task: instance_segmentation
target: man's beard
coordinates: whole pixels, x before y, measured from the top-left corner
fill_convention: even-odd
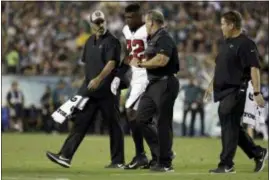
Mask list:
[[[101,35],[104,35],[107,31],[107,25],[105,20],[104,24]]]

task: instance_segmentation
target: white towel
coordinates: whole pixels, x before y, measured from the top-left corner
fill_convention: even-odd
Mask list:
[[[59,123],[62,124],[72,113],[75,107],[76,107],[80,110],[84,110],[83,109],[85,105],[89,99],[90,98],[84,97],[77,95],[71,98],[62,105],[51,115],[54,121]]]
[[[261,127],[265,124],[266,114],[266,109],[264,108],[259,107],[254,100],[253,94],[254,92],[252,83],[249,81],[246,95],[246,99],[245,104],[243,116],[243,123],[250,125],[250,127],[254,128],[258,131],[261,131]]]
[[[117,91],[120,84],[120,78],[118,77],[114,77],[113,81],[111,83],[111,92],[115,95],[117,95]]]

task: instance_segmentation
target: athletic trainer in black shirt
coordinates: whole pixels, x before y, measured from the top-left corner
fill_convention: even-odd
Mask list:
[[[215,72],[213,82],[214,100],[220,102],[218,111],[221,127],[222,151],[220,155],[220,163],[218,164],[218,168],[210,170],[210,173],[235,173],[233,159],[236,152],[237,144],[245,152],[250,159],[254,158],[255,164],[254,172],[258,172],[262,170],[264,166],[264,162],[268,154],[268,150],[256,145],[245,131],[241,125],[241,120],[244,110],[246,96],[246,92],[249,80],[251,80],[254,88],[254,99],[259,106],[264,106],[264,101],[260,93],[260,78],[258,52],[255,43],[245,35],[241,33],[241,15],[237,12],[231,11],[222,15],[221,22],[221,27],[225,40],[219,50],[216,60]]]
[[[73,156],[83,139],[89,127],[95,118],[96,113],[100,110],[103,116],[103,119],[108,121],[110,141],[111,163],[106,167],[111,168],[122,168],[124,163],[124,154],[123,133],[119,123],[119,112],[117,100],[117,97],[113,95],[110,89],[110,85],[114,77],[114,69],[120,60],[120,51],[121,49],[119,41],[106,29],[106,21],[103,12],[99,11],[95,11],[91,16],[90,23],[94,33],[86,42],[82,59],[85,64],[85,79],[83,84],[77,93],[85,97],[89,97],[89,100],[82,111],[77,110],[75,115],[74,126],[72,131],[66,140],[59,153],[55,154],[50,152],[47,153],[47,157],[54,162],[55,162],[64,167],[69,167]]]
[[[172,162],[172,154],[173,131],[172,127],[173,119],[173,109],[175,100],[178,94],[179,86],[179,81],[173,76],[179,71],[179,63],[176,45],[167,31],[163,28],[164,20],[163,14],[158,11],[151,11],[146,14],[146,27],[147,31],[150,36],[148,40],[148,46],[145,52],[146,60],[143,61],[133,60],[130,63],[135,66],[146,68],[149,80],[149,84],[144,94],[142,95],[137,112],[137,119],[143,130],[144,136],[152,152],[159,155],[158,159],[152,159],[150,166],[151,170],[164,172],[169,171],[173,171]],[[150,121],[155,114],[157,119],[157,129]]]
[[[242,82],[246,82],[251,79],[251,67],[260,68],[259,63],[258,55],[258,51],[255,43],[251,40],[244,34],[240,34],[240,35],[234,38],[228,38],[221,44],[219,53],[216,59],[216,63],[214,81],[214,101],[218,101],[230,93],[242,86]]]

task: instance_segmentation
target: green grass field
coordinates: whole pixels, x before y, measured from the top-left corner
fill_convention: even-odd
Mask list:
[[[132,170],[128,171],[119,169],[115,170],[104,169],[103,166],[109,163],[109,150],[108,137],[94,136],[87,136],[82,143],[74,158],[70,169],[66,169],[54,164],[47,159],[45,155],[46,150],[57,152],[67,135],[22,134],[2,134],[2,179],[5,180],[152,180],[156,180],[161,179],[170,180],[174,179],[179,180],[268,180],[268,166],[266,161],[266,167],[263,172],[256,174],[252,172],[254,167],[254,162],[250,160],[238,149],[235,160],[237,173],[225,175],[212,175],[207,173],[209,169],[217,166],[220,149],[220,140],[204,138],[201,139],[175,138],[174,143],[174,150],[177,154],[174,164],[175,173],[153,173],[146,170]],[[134,153],[134,147],[130,137],[125,137],[125,145],[126,151],[125,153],[126,161],[129,161]],[[267,143],[258,140],[257,143],[267,147]]]

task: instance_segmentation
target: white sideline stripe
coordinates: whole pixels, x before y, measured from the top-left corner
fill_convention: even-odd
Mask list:
[[[30,177],[22,176],[18,177],[12,176],[3,176],[2,179],[5,180],[70,180],[67,178],[49,178],[35,177]]]

